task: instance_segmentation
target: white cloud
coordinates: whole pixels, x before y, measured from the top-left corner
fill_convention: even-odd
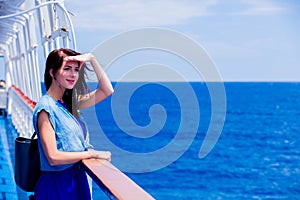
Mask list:
[[[107,0],[105,1],[85,1],[84,3],[80,0],[65,1],[67,9],[76,14],[72,19],[76,27],[92,30],[123,30],[140,27],[177,25],[182,24],[193,18],[210,14],[206,11],[209,6],[214,5],[217,1],[192,1],[194,0],[186,1],[162,0],[146,1],[142,0],[128,1],[124,0],[112,1]]]
[[[287,8],[284,6],[274,2],[274,1],[253,0],[252,1],[246,0],[245,0],[240,2],[243,8],[236,12],[230,13],[233,15],[268,15],[279,14],[285,12]]]
[[[297,20],[300,5],[298,2],[269,0],[228,0],[224,1],[220,0],[209,1],[203,0],[155,0],[151,1],[141,0],[130,0],[132,1],[118,0],[85,1],[79,0],[65,0],[65,4],[67,9],[77,15],[71,19],[83,38],[79,40],[86,49],[94,48],[95,43],[108,35],[136,28],[153,27],[161,26],[164,28],[169,28],[186,34],[201,44],[205,48],[224,76],[229,79],[237,77],[242,80],[244,78],[266,80],[265,74],[271,70],[280,69],[284,66],[283,72],[288,71],[292,73],[284,75],[288,81],[288,76],[294,77],[298,74],[295,70],[295,66],[299,63],[297,55],[299,47],[296,33],[299,32]],[[269,73],[274,79],[283,80],[280,73],[273,75]],[[83,34],[85,30],[90,30],[88,36]],[[85,37],[89,37],[88,42]],[[290,33],[291,38],[288,37]]]
[[[279,14],[286,11],[288,7],[288,3],[279,3],[275,1],[261,0],[253,0],[227,1],[213,0],[209,1],[203,0],[155,0],[151,1],[141,0],[112,0],[91,1],[73,0],[66,0],[65,2],[66,8],[77,15],[71,18],[76,27],[91,30],[99,30],[120,31],[135,28],[157,26],[170,26],[186,24],[192,19],[204,16],[211,16],[215,15],[219,17],[223,15],[262,15]]]

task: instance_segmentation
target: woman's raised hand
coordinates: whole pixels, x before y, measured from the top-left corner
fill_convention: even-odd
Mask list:
[[[85,53],[87,54],[83,54],[74,56],[68,56],[64,58],[64,61],[68,62],[69,61],[76,61],[80,62],[80,67],[86,62],[92,61],[90,60],[94,57],[92,53]]]

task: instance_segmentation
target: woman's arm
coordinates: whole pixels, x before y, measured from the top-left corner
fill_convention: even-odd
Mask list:
[[[88,94],[79,96],[78,102],[78,106],[79,110],[93,106],[106,98],[111,95],[114,91],[111,83],[107,75],[93,54],[89,53],[88,54],[84,54],[75,56],[70,56],[65,58],[65,60],[75,60],[79,61],[83,63],[86,62],[90,62],[93,67],[94,71],[96,74],[98,81],[99,86],[96,90],[89,93]]]
[[[111,153],[107,151],[98,151],[92,150],[81,152],[66,152],[58,151],[56,144],[56,141],[55,134],[49,119],[48,113],[43,110],[39,113],[38,118],[38,123],[39,135],[44,152],[51,166],[55,165],[75,163],[83,159],[93,158],[111,160]]]

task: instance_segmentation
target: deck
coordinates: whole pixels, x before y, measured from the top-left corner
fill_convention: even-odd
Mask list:
[[[0,199],[6,200],[11,199],[13,200],[18,198],[17,192],[16,185],[13,178],[13,167],[12,162],[10,158],[10,152],[9,150],[7,138],[5,124],[5,120],[2,116],[0,119],[0,132],[1,136],[0,141],[0,172],[1,170],[0,177]]]
[[[0,169],[0,200],[26,200],[30,199],[28,198],[31,194],[20,190],[16,185],[15,181],[14,180],[14,162],[13,158],[14,156],[14,152],[12,148],[14,139],[14,135],[12,134],[7,134],[7,126],[9,126],[9,124],[6,118],[2,116],[0,116]]]

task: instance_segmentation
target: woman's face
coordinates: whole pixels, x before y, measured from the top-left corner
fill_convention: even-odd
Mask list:
[[[62,67],[56,72],[55,77],[56,80],[59,84],[61,86],[65,89],[73,89],[73,88],[77,81],[78,80],[80,67],[77,61],[63,61]]]

